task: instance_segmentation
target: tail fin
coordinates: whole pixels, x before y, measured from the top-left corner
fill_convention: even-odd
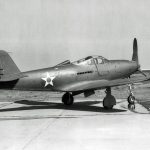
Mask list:
[[[134,38],[133,45],[133,50],[132,61],[137,61],[135,62],[139,63],[138,56],[138,49],[137,40],[138,39]]]
[[[0,50],[0,76],[7,75],[17,74],[21,72],[20,71],[12,59],[6,51]]]

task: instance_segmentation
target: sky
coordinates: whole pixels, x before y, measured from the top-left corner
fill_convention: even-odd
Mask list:
[[[91,55],[100,55],[105,57],[108,59],[125,59],[130,60],[132,56],[133,39],[135,36],[138,40],[139,52],[139,59],[142,69],[150,69],[150,1],[146,0],[0,0],[0,49],[9,52],[11,56],[21,71],[25,71],[48,67],[50,67],[68,59],[72,61]]]

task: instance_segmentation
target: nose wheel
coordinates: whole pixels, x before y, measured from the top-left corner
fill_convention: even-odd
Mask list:
[[[130,93],[127,99],[128,103],[132,105],[133,104],[135,103],[135,97],[132,91],[132,85],[128,85],[129,89],[129,93]]]
[[[65,103],[63,104],[69,106],[73,104],[74,100],[73,95],[70,93],[68,92],[64,94],[62,98],[62,102]]]
[[[131,95],[129,95],[127,99],[128,103],[130,104],[134,104],[135,102],[135,96]]]

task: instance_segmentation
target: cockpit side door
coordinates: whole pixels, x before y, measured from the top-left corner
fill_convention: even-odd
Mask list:
[[[78,66],[77,73],[77,80],[80,81],[78,80],[82,81],[87,80],[91,80],[98,79],[99,78],[98,71],[93,58],[89,59],[84,61],[86,62],[83,62],[82,64]]]
[[[96,67],[98,71],[99,76],[103,78],[103,77],[106,78],[109,76],[109,66],[108,62],[104,62],[106,61],[102,59],[104,58],[97,57],[99,58],[94,58],[94,60]]]

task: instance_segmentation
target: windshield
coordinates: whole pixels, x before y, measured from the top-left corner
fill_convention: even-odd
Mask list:
[[[107,62],[108,62],[108,60],[101,56],[88,56],[88,57],[81,59],[77,61],[73,62],[73,64],[79,65],[86,64],[91,65],[95,63],[98,64],[102,63],[100,64]]]

